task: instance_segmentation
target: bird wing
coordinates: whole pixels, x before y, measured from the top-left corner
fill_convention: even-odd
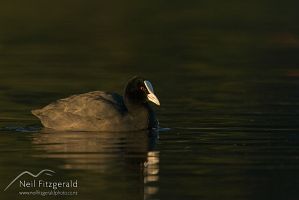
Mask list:
[[[95,120],[102,121],[113,118],[118,118],[127,111],[122,97],[115,93],[110,93],[99,91],[92,92],[76,95],[71,96],[67,98],[61,99],[48,105],[41,109],[33,110],[32,113],[40,119],[43,124],[47,127],[51,127],[63,125],[63,126],[67,123],[73,124],[80,123],[83,119],[84,121],[90,119],[90,123]]]

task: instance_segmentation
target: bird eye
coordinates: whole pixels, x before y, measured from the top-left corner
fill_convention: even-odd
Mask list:
[[[140,88],[141,91],[146,92],[146,88],[142,86]]]

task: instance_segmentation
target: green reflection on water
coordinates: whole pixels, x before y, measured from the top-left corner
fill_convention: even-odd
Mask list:
[[[153,83],[162,105],[157,111],[162,126],[173,128],[171,132],[162,135],[158,145],[160,149],[160,162],[159,182],[152,185],[148,190],[157,192],[157,196],[162,198],[217,199],[226,197],[230,199],[248,199],[264,197],[271,193],[271,199],[291,199],[295,196],[298,177],[297,148],[298,139],[295,134],[298,129],[298,76],[299,52],[298,3],[290,1],[279,3],[264,1],[239,2],[163,1],[142,2],[138,1],[71,1],[1,1],[0,6],[0,83],[0,127],[38,125],[39,121],[30,114],[31,110],[72,94],[96,90],[115,91],[121,93],[128,78],[137,74],[144,76]],[[99,157],[109,155],[107,152],[93,157],[88,154],[88,148],[100,148],[104,145],[87,144],[87,138],[81,140],[82,153],[85,157],[79,168],[73,167],[81,161],[65,152],[74,148],[63,135],[55,137],[41,134],[28,134],[4,131],[0,137],[1,151],[1,180],[9,179],[20,171],[27,169],[38,171],[43,167],[51,167],[61,171],[65,177],[78,177],[84,179],[84,198],[92,198],[96,195],[118,199],[126,194],[122,191],[136,191],[133,187],[144,188],[138,178],[140,174],[129,169],[120,167],[115,169],[117,173],[106,173],[96,175],[88,168],[91,161],[100,161]],[[57,145],[61,153],[61,158],[50,158],[51,153],[55,155]],[[109,163],[103,161],[103,165],[90,164],[97,169],[107,167]],[[113,192],[110,188],[120,188],[123,193]],[[51,145],[57,138],[61,144]],[[38,141],[43,141],[44,145],[38,145]],[[116,182],[122,177],[123,182]],[[128,152],[129,157],[134,154]],[[136,199],[141,197],[132,195]],[[158,177],[150,177],[154,180]]]

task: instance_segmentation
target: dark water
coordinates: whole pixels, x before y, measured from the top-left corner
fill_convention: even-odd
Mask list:
[[[20,173],[27,170],[35,174],[46,168],[55,171],[53,180],[78,180],[77,195],[59,197],[63,199],[213,199],[298,199],[299,193],[299,50],[298,2],[286,1],[281,3],[253,1],[249,3],[234,1],[227,2],[215,1],[207,3],[199,1],[153,1],[149,2],[131,1],[78,1],[37,1],[2,1],[0,5],[0,126],[0,199],[52,199],[57,197],[36,195],[23,196],[18,193],[22,190],[17,182],[4,192],[5,187]],[[168,129],[161,130],[158,139],[145,132],[115,133],[71,133],[40,130],[39,121],[30,114],[30,110],[45,105],[53,100],[73,94],[95,90],[102,90],[122,92],[126,80],[137,73],[151,80],[162,105],[157,111],[161,126]],[[28,187],[23,191],[34,191],[37,189]],[[31,176],[25,175],[26,180],[32,180]]]

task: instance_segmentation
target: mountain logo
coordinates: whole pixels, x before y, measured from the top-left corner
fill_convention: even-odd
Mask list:
[[[44,169],[39,172],[40,173],[34,174],[28,171],[25,171],[21,173],[12,180],[7,186],[4,190],[5,191],[15,182],[24,175],[27,174],[35,178],[39,177],[40,175],[44,174],[48,176],[53,176],[53,175],[55,172],[49,169]]]

